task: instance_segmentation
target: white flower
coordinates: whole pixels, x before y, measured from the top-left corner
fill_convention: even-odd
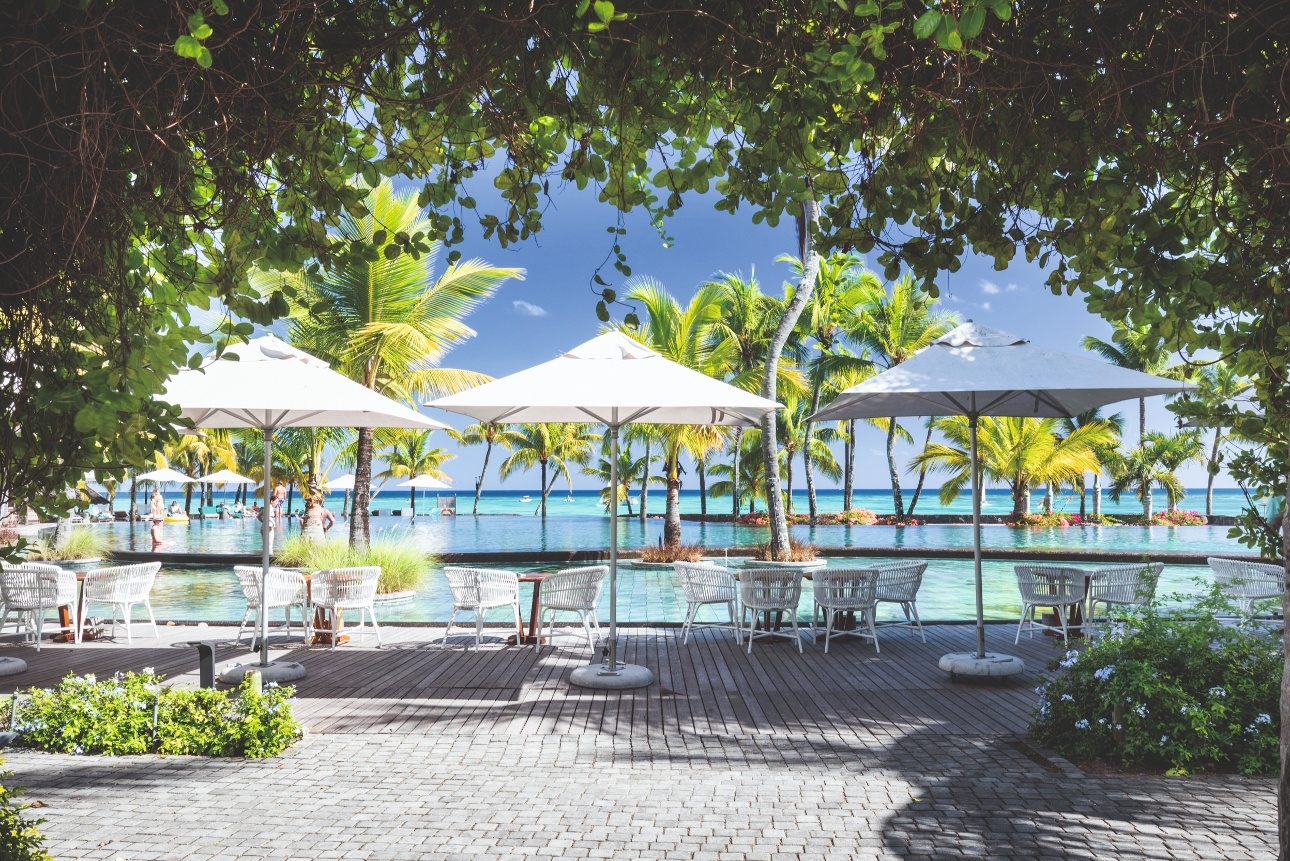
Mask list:
[[[1065,702],[1074,702],[1074,697],[1068,693],[1063,695],[1062,693],[1061,700]]]
[[[1104,718],[1099,718],[1098,723],[1101,725],[1105,725],[1108,721]]]
[[[1090,729],[1090,724],[1087,719],[1081,719],[1074,724],[1075,728],[1080,729]]]
[[[1145,704],[1140,704],[1134,708],[1134,712],[1140,717],[1144,718],[1148,715],[1148,710]]]
[[[1169,741],[1169,737],[1166,735],[1162,735],[1159,743],[1163,746]]]
[[[145,667],[142,671],[143,674],[151,676],[151,675],[155,675],[155,669],[152,667]]]
[[[1227,692],[1222,686],[1216,686],[1209,689],[1208,694],[1211,697],[1225,697]]]
[[[1259,713],[1254,720],[1254,724],[1270,724],[1272,720],[1271,716],[1266,713]]]
[[[1075,665],[1079,657],[1079,652],[1071,650],[1065,654],[1064,658],[1060,661],[1059,666],[1063,668],[1069,668]]]
[[[265,686],[266,689],[273,689],[279,686],[278,682],[270,681]]]
[[[89,684],[94,684],[96,681],[96,677],[93,673],[88,673],[83,677],[83,681]]]
[[[1190,706],[1186,704],[1183,704],[1180,709],[1181,714],[1186,715],[1190,713]]]
[[[1101,681],[1107,681],[1114,673],[1114,666],[1107,666],[1095,671],[1094,674],[1095,678]]]

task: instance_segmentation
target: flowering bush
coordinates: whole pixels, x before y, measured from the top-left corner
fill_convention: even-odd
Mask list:
[[[1014,527],[1064,527],[1074,525],[1082,525],[1085,520],[1078,515],[1071,515],[1059,512],[1055,512],[1050,514],[1034,513],[1019,515],[1009,515],[1006,520],[1007,525]]]
[[[152,753],[188,755],[265,757],[276,755],[303,735],[304,730],[293,718],[291,700],[293,689],[269,684],[263,692],[256,692],[247,680],[232,694],[212,689],[178,689],[160,684],[162,678],[147,668],[141,673],[129,672],[99,682],[93,675],[69,675],[53,689],[31,689],[19,703],[13,727],[21,732],[20,744],[50,752],[117,755]]]
[[[737,519],[737,523],[741,525],[764,526],[768,525],[768,514],[758,512],[742,515]]]
[[[1188,526],[1207,525],[1207,518],[1198,512],[1177,510],[1156,513],[1153,517],[1152,524],[1157,525]]]
[[[920,525],[920,521],[911,517],[907,517],[902,521],[898,520],[894,515],[882,515],[876,517],[875,522],[878,525],[891,526],[916,526]]]
[[[5,861],[52,861],[51,856],[43,849],[43,840],[38,827],[45,820],[24,818],[20,812],[29,806],[16,800],[22,793],[21,788],[7,788],[0,782],[0,860]],[[0,771],[0,779],[11,776],[10,772]]]
[[[1279,694],[1282,665],[1280,638],[1260,629],[1223,626],[1215,614],[1226,606],[1213,595],[1187,616],[1152,609],[1112,621],[1109,632],[1081,651],[1069,651],[1054,667],[1059,673],[1038,688],[1039,701],[1031,731],[1038,741],[1067,756],[1135,766],[1162,767],[1177,775],[1210,769],[1234,769],[1244,774],[1268,774],[1278,770]]]

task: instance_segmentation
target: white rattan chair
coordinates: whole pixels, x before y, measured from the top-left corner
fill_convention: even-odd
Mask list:
[[[1237,601],[1242,614],[1248,616],[1253,614],[1253,604],[1257,601],[1282,598],[1285,588],[1285,569],[1279,565],[1242,560],[1218,558],[1208,558],[1207,562],[1213,571],[1215,580],[1223,594]]]
[[[57,608],[67,607],[71,625],[66,627],[59,626],[63,632],[72,635],[75,642],[80,642],[79,631],[76,625],[79,596],[79,586],[76,574],[55,564],[30,562],[15,566],[8,563],[0,562],[0,570],[7,570],[19,568],[45,572],[55,576],[58,586]],[[0,594],[0,631],[3,631],[5,608],[2,594]]]
[[[737,643],[742,643],[741,630],[738,613],[738,583],[729,570],[723,567],[708,563],[675,562],[674,567],[687,604],[686,614],[682,630],[683,643],[688,643],[688,636],[694,625],[695,618],[701,606],[713,604],[725,605],[729,613],[730,624],[711,623],[710,627],[732,629],[735,633]]]
[[[587,566],[562,570],[544,577],[540,585],[538,614],[539,634],[534,647],[540,646],[543,630],[549,622],[546,615],[550,614],[550,633],[554,634],[555,614],[559,612],[578,614],[584,628],[589,645],[594,648],[600,642],[600,630],[596,609],[608,570],[608,566]]]
[[[928,565],[927,561],[907,561],[873,566],[879,573],[875,594],[876,602],[898,603],[904,615],[904,621],[876,623],[878,627],[905,627],[916,628],[925,644],[926,639],[916,605],[917,594]]]
[[[824,568],[813,574],[814,609],[812,619],[812,632],[816,631],[816,619],[823,610],[825,626],[824,652],[828,653],[831,636],[853,635],[872,640],[876,652],[880,652],[874,618],[876,611],[876,592],[883,572],[876,568]],[[839,613],[855,613],[855,626],[851,629],[839,629],[836,624]]]
[[[1089,574],[1086,617],[1084,624],[1085,630],[1090,633],[1098,626],[1097,605],[1104,605],[1104,616],[1114,607],[1125,609],[1146,606],[1154,598],[1159,578],[1163,569],[1163,563],[1146,562],[1103,567]]]
[[[266,608],[269,613],[278,608],[284,611],[286,635],[290,635],[292,609],[300,608],[305,643],[310,640],[311,610],[307,583],[301,573],[270,567],[267,578]],[[260,582],[263,571],[260,566],[234,566],[234,572],[238,579],[246,602],[246,608],[236,639],[240,642],[244,631],[253,617],[252,633],[254,639],[259,627],[258,615],[261,603]]]
[[[20,566],[6,567],[0,574],[0,594],[3,598],[4,610],[0,620],[0,630],[9,614],[16,614],[20,631],[25,626],[26,639],[34,638],[38,653],[41,647],[44,620],[48,611],[59,608],[59,586],[57,574],[46,569],[56,566]]]
[[[364,612],[370,618],[372,627],[376,634],[378,648],[381,644],[381,635],[374,612],[374,606],[381,570],[379,566],[326,569],[318,572],[311,577],[313,607],[331,611],[332,626],[330,630],[331,640],[331,650],[335,650],[338,639],[342,632],[343,624],[340,611],[358,609],[360,613],[357,630],[365,637]]]
[[[802,586],[802,572],[797,569],[757,569],[744,569],[740,577],[741,623],[751,610],[751,618],[747,627],[748,650],[751,654],[753,638],[780,636],[794,639],[801,654],[802,644],[797,612]],[[777,630],[771,614],[791,614],[791,631]],[[766,613],[764,630],[757,630],[757,613]]]
[[[512,608],[518,630],[522,629],[519,601],[518,575],[511,571],[448,566],[443,569],[453,597],[453,609],[446,627],[443,642],[445,647],[456,616],[460,612],[473,613],[475,618],[475,648],[477,652],[482,640],[485,615],[488,610],[505,607]]]
[[[1079,568],[1045,565],[1016,565],[1015,570],[1023,605],[1022,615],[1014,642],[1019,642],[1023,627],[1028,627],[1032,639],[1036,628],[1048,631],[1060,631],[1064,641],[1068,641],[1069,631],[1067,608],[1083,603],[1086,592],[1086,579],[1088,572]],[[1053,607],[1061,625],[1052,626],[1033,621],[1036,609],[1042,607]]]
[[[131,607],[141,603],[147,612],[155,637],[159,638],[149,596],[157,573],[161,566],[159,562],[153,562],[96,569],[87,573],[84,578],[80,605],[78,630],[84,629],[90,603],[102,603],[112,605],[111,624],[115,635],[118,610],[122,615],[128,643],[132,642],[131,623]]]

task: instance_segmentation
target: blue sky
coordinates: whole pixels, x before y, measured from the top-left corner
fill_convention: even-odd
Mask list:
[[[598,333],[594,308],[597,297],[588,285],[614,242],[607,229],[615,224],[615,210],[594,200],[590,193],[571,190],[557,195],[536,238],[506,249],[477,235],[459,247],[465,257],[480,257],[496,265],[525,268],[526,280],[506,282],[494,297],[467,320],[479,335],[449,354],[442,364],[501,376],[549,359]],[[634,275],[648,275],[660,281],[683,302],[709,277],[720,271],[755,272],[765,292],[779,295],[791,273],[789,266],[773,262],[778,255],[795,251],[796,239],[791,221],[774,228],[753,223],[747,210],[731,215],[712,208],[713,197],[692,196],[667,226],[667,245],[640,211],[627,215],[622,243]],[[1053,296],[1044,286],[1044,271],[1018,257],[1006,271],[996,272],[989,258],[969,257],[958,273],[943,274],[940,283],[944,305],[966,319],[1013,332],[1052,348],[1080,353],[1083,335],[1110,338],[1110,325],[1086,310],[1082,296]],[[857,463],[857,487],[887,487],[884,435],[869,428],[861,437]],[[482,462],[482,448],[462,449],[446,469],[460,489],[470,489]],[[1176,426],[1161,397],[1148,401],[1148,428],[1171,430]],[[1182,473],[1186,487],[1204,487],[1204,467],[1195,466]],[[1136,429],[1136,402],[1113,407]],[[537,477],[515,476],[504,486],[521,489],[537,485]],[[459,428],[470,422],[466,418],[431,410],[432,415]],[[618,289],[624,279],[608,265],[601,276]],[[897,452],[902,467],[916,451],[911,445]],[[498,488],[494,457],[485,487]],[[578,476],[574,487],[593,488],[595,480]],[[490,198],[481,187],[474,195],[483,202]],[[906,425],[917,435],[918,419]],[[1220,475],[1219,486],[1234,486]]]

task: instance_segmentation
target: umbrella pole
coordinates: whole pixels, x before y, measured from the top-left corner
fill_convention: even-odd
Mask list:
[[[610,479],[610,534],[609,538],[610,554],[610,628],[607,667],[602,671],[611,674],[618,674],[617,656],[616,597],[616,579],[618,563],[617,521],[618,505],[617,495],[618,479],[619,427],[615,425],[609,428],[611,440]]]
[[[272,457],[271,453],[273,434],[273,430],[267,427],[264,431],[264,504],[262,508],[262,574],[260,594],[259,622],[260,634],[260,666],[268,666],[267,625],[267,577],[270,565],[270,561],[272,534],[270,526],[272,516],[269,505],[271,465]]]
[[[975,585],[977,659],[985,659],[985,643],[982,568],[981,523],[981,496],[982,492],[978,459],[978,416],[972,415],[968,417],[970,430],[970,467],[972,471],[973,521],[973,550]]]

